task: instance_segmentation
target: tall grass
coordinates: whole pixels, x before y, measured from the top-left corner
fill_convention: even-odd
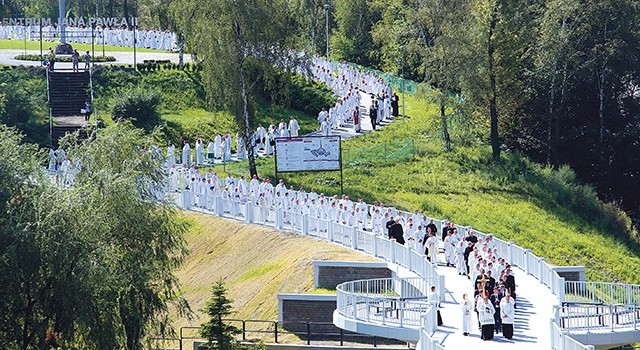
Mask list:
[[[629,217],[614,204],[600,202],[593,188],[578,181],[574,171],[565,165],[555,169],[534,163],[517,152],[504,152],[500,162],[492,162],[490,148],[483,143],[455,141],[458,135],[453,134],[454,146],[452,152],[444,152],[442,142],[436,129],[436,108],[423,100],[410,95],[406,100],[407,118],[397,120],[381,131],[345,141],[343,145],[344,150],[365,149],[389,141],[411,139],[415,140],[416,156],[414,160],[395,163],[369,164],[362,162],[345,163],[344,172],[344,191],[353,198],[363,197],[368,202],[378,200],[405,210],[419,209],[432,216],[471,226],[484,232],[496,234],[500,238],[513,241],[556,265],[586,265],[589,278],[640,283],[640,244]],[[307,189],[315,187],[318,192],[337,194],[340,190],[340,176],[338,172],[326,173],[290,173],[278,175],[289,184]],[[258,160],[258,173],[273,179],[275,175],[273,158]],[[226,171],[239,175],[247,173],[246,164],[238,163],[225,166]]]

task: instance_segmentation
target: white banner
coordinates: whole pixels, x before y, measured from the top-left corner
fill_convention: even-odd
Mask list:
[[[275,138],[276,161],[277,171],[282,172],[309,171],[329,171],[340,170],[341,166],[340,161],[340,157],[341,141],[340,136],[315,136],[311,137]]]

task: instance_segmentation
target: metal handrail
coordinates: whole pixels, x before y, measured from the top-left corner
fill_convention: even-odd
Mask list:
[[[326,220],[316,219],[327,224],[326,235],[317,228],[309,231],[296,231],[303,234],[312,235],[353,248],[390,261],[412,270],[422,277],[429,277],[438,276],[432,264],[424,259],[424,255],[412,251],[408,247],[400,245],[384,237],[376,235],[374,233],[353,228]],[[549,288],[558,299],[559,304],[574,301],[576,286],[581,284],[589,291],[589,286],[605,286],[615,291],[618,287],[629,291],[625,295],[626,299],[637,303],[637,296],[636,291],[640,290],[640,286],[635,285],[599,282],[566,282],[545,260],[534,255],[530,250],[521,248],[512,242],[507,242],[494,238],[495,243],[501,255],[507,257],[512,265],[520,267],[528,274],[532,275]],[[412,254],[417,254],[422,261],[422,267],[416,268],[413,264]],[[268,208],[269,215],[282,215],[282,211],[274,208]],[[353,232],[353,235],[335,235],[335,228],[341,232],[345,230]],[[613,317],[615,313],[607,313],[601,308],[601,315]],[[441,228],[447,221],[443,220],[435,223]],[[485,233],[473,230],[480,237],[487,237]],[[410,213],[398,211],[401,216],[410,217]],[[636,317],[632,322],[635,328],[640,317]],[[618,300],[616,292],[609,300],[614,301]],[[302,215],[303,222],[309,220],[308,215]],[[462,227],[465,232],[473,229],[469,227]],[[283,229],[276,221],[275,228]],[[373,302],[369,302],[368,307],[374,307]],[[388,318],[384,318],[384,322],[392,322]],[[597,300],[606,300],[599,296]],[[613,327],[614,331],[621,327]],[[590,348],[583,345],[585,350]],[[258,218],[253,222],[260,222]],[[573,331],[569,327],[566,331]],[[555,339],[559,341],[567,341],[560,339]],[[361,246],[361,242],[367,243]],[[631,294],[635,298],[629,298]],[[363,238],[368,237],[368,241]],[[562,328],[562,324],[557,325]]]

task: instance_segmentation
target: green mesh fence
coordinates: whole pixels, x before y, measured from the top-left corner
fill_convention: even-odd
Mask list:
[[[403,141],[389,142],[362,149],[350,149],[342,151],[343,162],[343,166],[356,163],[364,163],[368,164],[375,163],[406,161],[412,160],[415,152],[414,144],[413,140],[407,140]]]
[[[404,91],[409,94],[413,94],[417,91],[418,83],[414,81],[398,77],[390,73],[383,72],[378,70],[362,66],[352,63],[350,63],[351,66],[356,67],[366,72],[374,74],[382,78],[386,82],[390,84],[394,91],[401,91],[403,82],[404,82]]]

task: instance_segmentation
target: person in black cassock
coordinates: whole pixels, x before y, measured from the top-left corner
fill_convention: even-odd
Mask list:
[[[399,106],[398,104],[399,100],[398,95],[394,92],[391,98],[391,102],[392,112],[393,118],[398,117],[399,113]]]
[[[404,237],[403,234],[404,234],[402,225],[396,220],[394,224],[391,227],[391,237],[395,239],[397,243],[404,245],[405,243]]]
[[[395,224],[395,221],[392,216],[391,218],[390,216],[389,221],[386,222],[385,226],[388,231],[388,235],[389,239],[393,238],[392,233],[391,227]]]
[[[515,279],[513,275],[512,274],[511,268],[509,265],[505,271],[505,279],[504,286],[506,290],[514,301],[514,305],[515,305],[516,295],[516,288]]]
[[[378,114],[377,110],[377,106],[375,102],[373,102],[369,109],[369,114],[372,126],[372,130],[374,130],[376,129],[376,125],[377,115]]]
[[[437,234],[438,230],[436,226],[433,222],[433,218],[432,220],[431,218],[429,224],[426,225],[425,230],[427,230],[428,231],[429,227],[434,236]],[[444,238],[443,239],[444,241]]]

